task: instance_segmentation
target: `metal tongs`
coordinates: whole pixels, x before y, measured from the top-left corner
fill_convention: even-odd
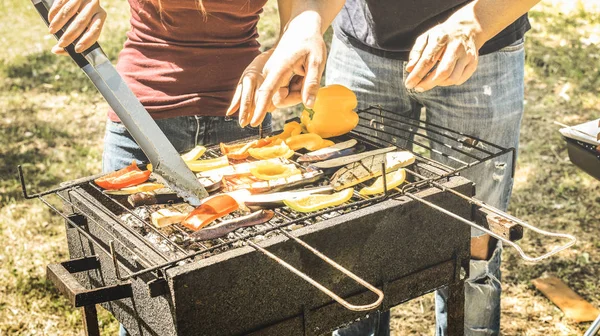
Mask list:
[[[171,143],[122,78],[103,51],[97,42],[82,53],[75,52],[75,45],[77,41],[64,48],[79,67],[83,70],[118,116],[123,124],[141,148],[152,164],[154,172],[173,190],[186,201],[193,206],[199,205],[202,198],[208,196],[207,192],[187,166]],[[31,0],[36,9],[46,24],[49,25],[48,14],[54,0]],[[56,39],[60,39],[69,23],[55,34]]]

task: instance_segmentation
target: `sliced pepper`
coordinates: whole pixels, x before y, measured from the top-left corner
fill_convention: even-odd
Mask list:
[[[288,147],[283,141],[278,145],[268,146],[260,148],[253,148],[249,149],[249,154],[254,158],[260,160],[264,160],[276,158],[289,158],[293,156],[295,152]],[[280,141],[282,139],[277,139]]]
[[[295,151],[304,148],[308,149],[309,151],[313,151],[320,147],[324,140],[317,134],[313,133],[306,133],[308,134],[303,134],[292,136],[285,141],[289,148]]]
[[[284,125],[283,132],[276,136],[279,138],[283,140],[285,140],[290,137],[297,135],[299,135],[302,131],[302,127],[299,122],[294,121],[287,123]]]
[[[341,85],[336,84],[319,88],[313,109],[306,108],[303,112],[301,118],[302,125],[310,133],[315,133],[319,135],[323,138],[328,138],[342,135],[349,132],[357,126],[359,119],[358,114],[352,110],[357,107],[357,97],[351,90]]]
[[[206,151],[206,147],[199,145],[194,148],[188,152],[182,155],[181,156],[182,160],[186,162],[198,160]]]
[[[278,164],[267,162],[256,165],[250,170],[251,174],[255,177],[262,180],[272,180],[289,177],[290,176],[301,173],[299,169],[293,164]]]
[[[339,192],[328,195],[311,195],[306,197],[293,199],[289,200],[284,200],[285,204],[292,209],[299,212],[311,212],[320,210],[329,207],[340,205],[350,200],[353,194],[353,188],[349,188]]]
[[[399,186],[404,182],[406,177],[406,173],[405,169],[399,169],[399,170],[386,174],[386,185],[388,190],[395,188]],[[384,189],[383,176],[379,176],[376,180],[371,186],[364,187],[358,192],[362,195],[373,195],[383,193]]]
[[[198,160],[186,162],[187,166],[194,172],[202,172],[227,166],[229,165],[228,156],[222,156],[217,158],[213,159]]]
[[[198,231],[215,220],[224,216],[238,209],[239,205],[234,198],[225,194],[212,197],[196,208],[182,221],[182,225],[193,231]]]
[[[314,151],[329,147],[335,145],[335,142],[331,141],[332,140],[323,139],[322,143],[314,149],[310,151]]]
[[[258,148],[267,146],[277,139],[274,137],[269,137],[262,139],[254,140],[247,143],[242,143],[227,145],[229,144],[221,143],[220,148],[223,155],[226,155],[229,159],[236,160],[243,160],[248,158],[249,154],[248,150],[251,148]]]
[[[116,190],[107,190],[106,193],[113,195],[129,195],[142,192],[146,192],[164,188],[164,184],[156,183],[147,182],[149,183],[144,183],[134,186],[127,187]]]
[[[136,185],[143,183],[147,181],[151,173],[149,170],[141,171],[134,160],[131,165],[115,172],[111,173],[99,178],[94,180],[96,184],[104,189],[109,190],[114,190]]]

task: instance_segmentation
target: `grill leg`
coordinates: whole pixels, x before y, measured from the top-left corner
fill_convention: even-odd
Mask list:
[[[462,280],[449,285],[448,286],[448,297],[447,301],[448,317],[448,324],[447,331],[448,335],[455,336],[460,336],[464,335],[464,312],[465,302],[464,285],[464,280]]]
[[[94,305],[87,306],[82,306],[82,312],[83,322],[85,335],[90,336],[100,336],[98,321],[96,306]]]

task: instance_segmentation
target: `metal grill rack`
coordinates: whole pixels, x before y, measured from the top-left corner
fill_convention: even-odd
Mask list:
[[[359,111],[360,123],[348,136],[372,148],[393,145],[412,151],[417,157],[417,164],[406,170],[408,182],[392,190],[387,190],[378,196],[368,197],[355,192],[351,200],[342,205],[307,214],[301,214],[285,207],[277,209],[275,217],[267,223],[241,234],[234,232],[227,237],[205,242],[197,242],[197,248],[191,251],[183,248],[163,232],[114,198],[104,192],[92,182],[98,175],[74,181],[55,189],[32,195],[28,194],[22,169],[18,166],[19,176],[25,198],[38,198],[56,213],[63,217],[70,226],[76,229],[103,252],[111,256],[120,282],[152,272],[160,277],[165,276],[164,269],[183,263],[190,262],[237,246],[246,244],[266,255],[316,287],[348,309],[355,310],[370,310],[378,306],[383,298],[382,292],[342,267],[290,233],[290,227],[294,225],[311,225],[325,218],[331,218],[390,198],[407,197],[427,205],[466,224],[479,229],[515,248],[524,260],[538,261],[555,254],[573,245],[577,238],[567,234],[554,233],[542,230],[476,199],[462,194],[443,185],[444,180],[465,170],[502,155],[513,155],[512,175],[514,174],[515,148],[504,148],[481,139],[424,121],[399,115],[378,106]],[[338,270],[367,288],[379,297],[371,304],[360,306],[352,305],[306,275],[272,254],[257,243],[256,237],[276,232],[298,243]],[[417,195],[418,190],[433,187],[466,200],[473,205],[487,210],[507,221],[523,226],[545,236],[568,239],[567,243],[537,257],[528,256],[516,243],[488,229],[482,227],[472,220],[457,215]],[[120,210],[115,212],[104,211],[106,215],[113,219],[164,259],[163,263],[150,262],[126,244],[101,223],[97,222],[107,233],[114,237],[107,248],[88,234],[68,215],[53,206],[46,197],[55,195],[68,206],[77,210],[77,206],[66,195],[73,193],[85,198],[91,197],[80,190],[91,191],[102,204],[111,204],[107,208]],[[129,225],[123,222],[119,212],[133,216],[148,231],[153,231],[168,247],[168,251],[160,250]],[[143,267],[133,273],[119,266],[118,248],[122,248],[136,257]],[[214,157],[220,155],[219,146],[208,148],[205,156]],[[449,163],[442,163],[431,158],[435,155],[442,156]],[[186,237],[187,233],[185,229],[175,226],[175,230]],[[121,268],[126,270],[127,274],[120,275]],[[441,150],[433,147],[434,143],[440,145]],[[410,144],[421,149],[413,150]]]

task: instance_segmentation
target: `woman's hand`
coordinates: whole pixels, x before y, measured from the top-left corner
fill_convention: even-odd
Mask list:
[[[237,86],[231,103],[226,113],[227,117],[239,110],[239,123],[242,128],[248,125],[252,119],[255,108],[255,93],[264,81],[265,77],[263,71],[265,65],[273,52],[273,48],[257,56],[244,71]],[[275,108],[271,105],[267,107],[267,111],[271,111]]]
[[[470,78],[477,68],[478,62],[478,48],[475,37],[479,27],[474,20],[461,20],[451,17],[447,21],[432,28],[418,37],[411,51],[407,65],[408,76],[405,82],[406,88],[421,92],[440,86],[460,85]]]
[[[49,31],[52,35],[62,28],[67,22],[73,18],[73,20],[56,45],[52,49],[52,53],[66,55],[64,48],[81,36],[75,47],[75,52],[81,52],[85,50],[95,43],[99,37],[107,15],[105,10],[100,5],[99,0],[56,0],[50,9],[49,14]]]
[[[321,30],[321,21],[314,12],[305,12],[292,19],[286,28],[275,48],[258,56],[245,71],[236,90],[231,106],[227,112],[228,116],[240,109],[240,124],[243,128],[249,124],[255,127],[260,125],[267,113],[275,109],[273,98],[275,93],[289,104],[296,104],[303,101],[308,107],[312,107],[319,87],[326,60],[326,47]],[[301,78],[301,90],[297,88],[298,78]],[[291,88],[296,89],[295,94],[289,95]],[[292,83],[292,77],[296,78]]]

